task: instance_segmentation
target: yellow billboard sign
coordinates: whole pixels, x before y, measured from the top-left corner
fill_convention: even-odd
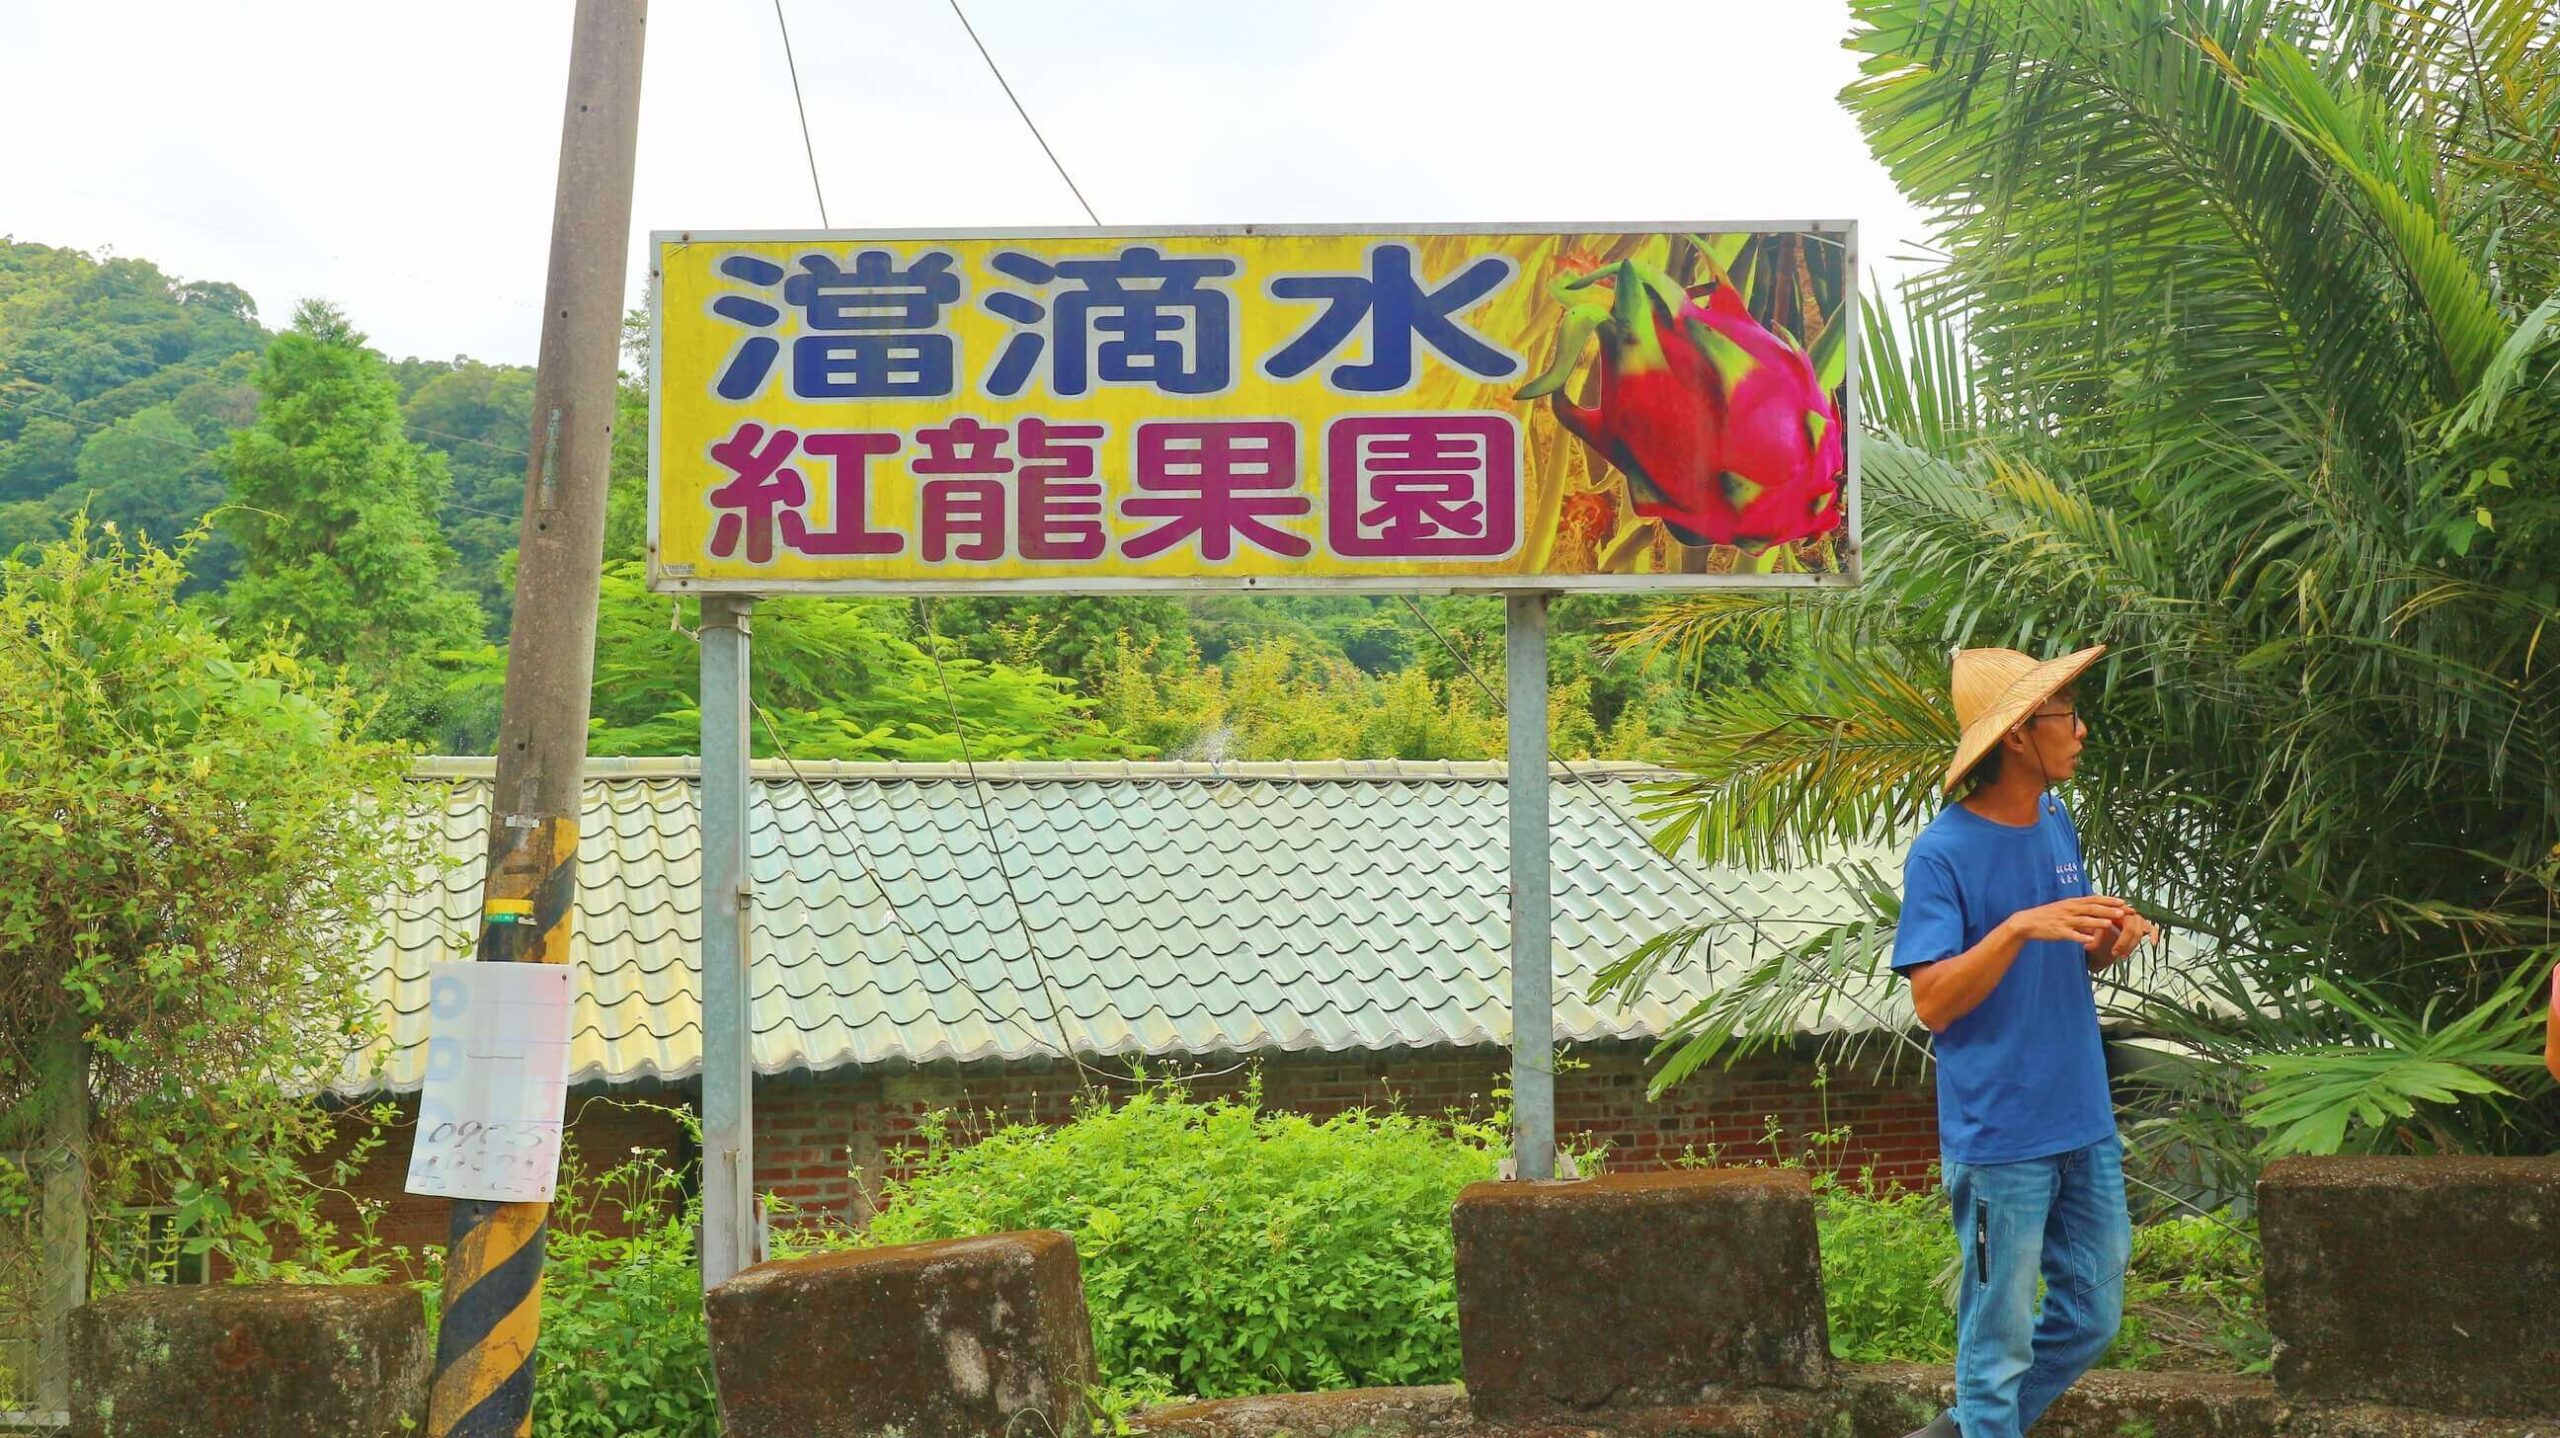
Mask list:
[[[1048,234],[662,233],[654,236],[650,516],[651,583],[662,590],[752,593],[822,590],[1096,592],[1207,587],[1556,590],[1854,582],[1857,572],[1855,229],[1836,223],[1648,232],[1524,229],[1081,231]]]

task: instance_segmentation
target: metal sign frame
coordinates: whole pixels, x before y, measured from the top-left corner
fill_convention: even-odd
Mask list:
[[[1464,592],[1497,593],[1661,592],[1724,589],[1854,587],[1862,582],[1863,497],[1860,410],[1862,296],[1858,288],[1859,232],[1855,219],[1774,221],[1052,227],[1047,228],[660,230],[650,233],[646,585],[654,592],[678,594],[1061,595],[1209,592],[1437,594]],[[1802,234],[1834,240],[1844,249],[1841,323],[1846,324],[1842,419],[1845,455],[1839,571],[1826,573],[1658,573],[1595,575],[1310,576],[1166,577],[1099,576],[1085,579],[707,579],[667,570],[660,558],[662,483],[661,441],[665,309],[661,255],[666,246],[742,242],[928,244],[950,241],[1165,240],[1306,237],[1622,234]]]

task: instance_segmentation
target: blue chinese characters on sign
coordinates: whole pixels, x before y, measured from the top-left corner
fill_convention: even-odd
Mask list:
[[[945,398],[953,393],[957,361],[955,341],[940,330],[943,309],[959,301],[962,285],[949,252],[932,251],[903,266],[886,250],[872,249],[853,255],[850,270],[825,253],[804,253],[795,274],[766,259],[743,255],[727,257],[717,266],[721,274],[769,295],[778,288],[782,303],[801,312],[802,332],[791,344],[790,389],[803,399]],[[777,365],[783,345],[774,333],[785,313],[772,299],[731,292],[712,302],[712,312],[751,331],[736,347],[713,387],[722,398],[738,402],[760,394]]]
[[[1516,273],[1512,261],[1502,256],[1479,257],[1436,287],[1427,287],[1417,272],[1414,247],[1400,243],[1381,243],[1369,250],[1369,273],[1278,277],[1270,281],[1270,293],[1280,299],[1321,301],[1327,306],[1303,330],[1262,362],[1262,371],[1274,379],[1292,379],[1334,355],[1366,323],[1368,359],[1334,365],[1325,378],[1339,391],[1361,394],[1396,393],[1414,383],[1417,339],[1457,367],[1487,381],[1507,378],[1522,368],[1520,358],[1493,345],[1461,320],[1463,312],[1487,299]]]
[[[1081,396],[1097,384],[1149,386],[1168,394],[1195,396],[1221,393],[1232,385],[1234,319],[1232,295],[1204,282],[1236,275],[1240,265],[1230,257],[1169,258],[1152,246],[1125,247],[1115,258],[1050,260],[1018,250],[998,251],[989,267],[1018,286],[985,297],[984,308],[1016,326],[985,378],[988,393],[1006,398],[1021,394],[1046,362],[1049,393],[1059,397]]]

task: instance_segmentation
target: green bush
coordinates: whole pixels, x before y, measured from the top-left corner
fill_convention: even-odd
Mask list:
[[[2266,1372],[2272,1365],[2272,1337],[2265,1325],[2262,1304],[2262,1257],[2253,1226],[2237,1227],[2200,1215],[2166,1218],[2136,1227],[2127,1285],[2126,1327],[2106,1360],[2109,1366]]]
[[[1952,1362],[1956,1346],[1952,1298],[1957,1248],[1942,1189],[1892,1192],[1819,1174],[1815,1177],[1827,1310],[1834,1353],[1848,1361]],[[2121,1331],[2100,1366],[2144,1370],[2265,1371],[2271,1344],[2259,1312],[2260,1257],[2253,1233],[2212,1217],[2191,1214],[2137,1225],[2126,1283],[2126,1310]]]
[[[718,1432],[694,1228],[699,1220],[699,1201],[687,1201],[674,1174],[646,1153],[573,1190],[568,1204],[555,1205],[544,1289],[545,1312],[537,1368],[534,1431],[538,1438],[705,1438]],[[601,1223],[609,1213],[630,1227],[627,1235],[612,1234]]]
[[[564,1151],[560,1183],[550,1222],[533,1410],[535,1438],[715,1438],[719,1432],[694,1235],[700,1209],[660,1154],[636,1149],[626,1163],[590,1173],[574,1151]],[[429,1253],[418,1285],[427,1296],[431,1330],[441,1286],[442,1253]]]
[[[1090,1102],[1063,1128],[1006,1127],[969,1146],[953,1141],[948,1115],[928,1123],[912,1177],[895,1183],[864,1241],[884,1245],[1030,1228],[1065,1229],[1078,1241],[1102,1378],[1119,1398],[1187,1394],[1211,1397],[1283,1391],[1454,1382],[1459,1375],[1450,1208],[1462,1185],[1492,1176],[1505,1145],[1495,1127],[1359,1111],[1321,1121],[1260,1110],[1257,1090],[1241,1101],[1194,1102],[1172,1087],[1147,1087],[1115,1105]]]
[[[1854,1362],[1904,1361],[1944,1363],[1953,1361],[1955,1330],[1948,1285],[1954,1274],[1957,1246],[1942,1190],[1896,1191],[1816,1176],[1817,1218],[1831,1345],[1836,1356]]]

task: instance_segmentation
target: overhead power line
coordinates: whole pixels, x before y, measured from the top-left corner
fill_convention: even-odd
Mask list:
[[[804,148],[822,227],[832,229],[814,155],[814,146],[807,119],[803,97],[782,0],[774,0],[774,7],[792,85],[796,110],[804,143]]]
[[[1089,1079],[1143,1088],[1149,1079],[1115,1073],[1087,1061],[1076,1050],[1065,1024],[1059,986],[1038,949],[994,828],[973,762],[964,760],[978,813],[1049,1012],[1044,1020],[1017,997],[1009,1010],[998,1006],[991,995],[972,984],[957,958],[906,916],[869,859],[861,838],[847,828],[786,751],[781,730],[768,709],[751,700],[751,707],[765,729],[776,757],[804,793],[823,826],[847,844],[847,857],[870,884],[893,924],[954,981],[957,990],[992,1021],[1011,1026],[1035,1052],[1049,1045],[1036,1028],[1045,1021],[1055,1032],[1059,1056]],[[1251,1057],[1215,1070],[1168,1073],[1165,1078],[1186,1083],[1231,1075],[1250,1065]],[[947,679],[942,680],[947,703],[951,699]]]
[[[1091,205],[1014,91],[1006,77],[967,17],[958,0],[949,0],[952,10],[1018,114],[1092,223],[1099,227],[1102,223]]]

